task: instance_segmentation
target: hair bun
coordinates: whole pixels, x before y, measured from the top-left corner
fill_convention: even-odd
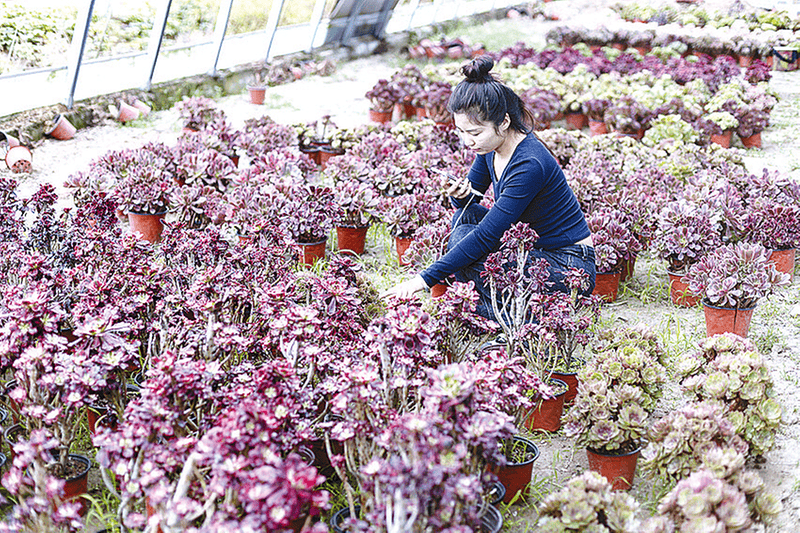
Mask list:
[[[483,55],[474,59],[462,67],[461,71],[468,82],[481,82],[492,81],[493,77],[489,74],[494,65],[492,58],[488,55]]]

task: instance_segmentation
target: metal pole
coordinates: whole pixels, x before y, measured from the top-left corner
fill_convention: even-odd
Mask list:
[[[70,55],[68,67],[68,73],[69,87],[66,102],[67,109],[72,109],[74,102],[74,96],[88,36],[88,31],[90,26],[95,0],[89,0],[83,5],[85,6],[78,15],[76,22],[76,26],[70,46]]]
[[[267,62],[269,62],[272,47],[284,4],[284,0],[277,1],[273,0],[267,25],[267,31],[269,38],[265,60]]]
[[[150,40],[148,47],[148,62],[150,66],[148,74],[143,87],[145,90],[149,90],[151,86],[154,73],[161,46],[163,42],[163,35],[166,27],[172,0],[164,0],[157,12],[153,27],[151,31]]]
[[[367,0],[357,0],[353,6],[345,27],[342,33],[339,41],[340,45],[344,45],[354,31],[355,21],[358,16],[361,12]]]
[[[313,50],[316,37],[324,12],[324,8],[327,0],[316,0],[312,13],[310,21],[311,31],[311,38],[306,52],[310,53]]]
[[[228,25],[232,8],[233,0],[223,0],[220,6],[215,27],[214,38],[214,45],[215,54],[209,74],[213,76],[216,75],[220,55]]]
[[[411,13],[409,17],[409,23],[408,21],[407,31],[411,30],[412,26],[413,19],[420,2],[420,0],[414,0],[413,5],[413,7]]]
[[[391,6],[394,0],[384,0],[380,13],[379,17],[373,30],[373,34],[376,38],[380,39],[383,33],[385,28],[388,21],[389,14],[392,10]]]
[[[433,3],[433,14],[432,18],[431,23],[435,23],[436,22],[436,18],[442,3],[442,0],[434,0]]]

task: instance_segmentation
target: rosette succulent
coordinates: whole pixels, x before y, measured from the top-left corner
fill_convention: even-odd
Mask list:
[[[771,396],[772,382],[764,359],[752,343],[733,334],[721,334],[709,338],[702,342],[699,352],[687,354],[680,366],[684,371],[690,369],[681,385],[699,400],[709,400],[722,402],[726,410],[726,417],[733,425],[735,430],[750,446],[750,454],[761,455],[773,448],[776,432],[781,420],[782,410],[780,404]]]
[[[609,482],[599,474],[592,472],[585,473],[569,481],[563,489],[545,498],[540,507],[536,530],[541,533],[554,533],[586,531],[602,531],[616,533],[634,533],[640,530],[640,523],[636,516],[639,506],[633,497],[622,491],[613,491]]]

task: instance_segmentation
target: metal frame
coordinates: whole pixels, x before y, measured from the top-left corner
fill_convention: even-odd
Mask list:
[[[343,31],[339,39],[339,45],[345,45],[350,38],[355,28],[355,22],[366,4],[366,0],[356,0],[350,13]],[[392,0],[384,0],[386,4]]]
[[[267,50],[265,56],[265,61],[269,62],[271,55],[271,51],[274,40],[275,34],[277,30],[281,14],[284,6],[285,0],[277,1],[273,0],[267,24],[268,41]]]
[[[72,109],[74,102],[74,96],[88,36],[88,32],[90,25],[95,3],[95,0],[87,0],[86,7],[79,12],[75,30],[72,41],[70,45],[70,56],[68,66],[68,79],[70,82],[66,101],[65,103],[68,109]]]
[[[148,91],[151,87],[156,65],[161,47],[163,43],[163,36],[166,26],[171,6],[172,0],[164,0],[159,9],[156,15],[153,29],[150,38],[150,42],[148,46],[148,57],[150,65],[148,74],[142,87]]]
[[[209,73],[211,76],[216,75],[219,60],[225,36],[228,26],[233,3],[234,0],[223,0],[219,9],[215,26],[214,39],[214,45],[215,54]]]
[[[311,35],[308,47],[305,49],[308,53],[312,52],[321,21],[324,13],[324,9],[326,5],[326,0],[316,0],[312,13],[310,22],[311,28]]]

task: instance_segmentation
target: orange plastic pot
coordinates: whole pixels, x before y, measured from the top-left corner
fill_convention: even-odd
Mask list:
[[[552,371],[552,378],[563,381],[568,387],[564,397],[564,405],[570,405],[576,396],[579,382],[578,377],[578,372],[556,371]],[[585,363],[584,359],[576,358],[574,360],[577,364],[577,366],[583,366]],[[575,363],[571,367],[576,368]]]
[[[607,125],[602,121],[598,121],[589,119],[588,122],[589,129],[592,136],[602,135],[608,133]]]
[[[639,455],[640,456],[641,446],[634,451],[619,455],[602,452],[588,448],[586,450],[590,470],[598,473],[607,479],[610,483],[613,490],[629,490],[632,486]]]
[[[63,115],[57,114],[54,118],[54,127],[44,133],[45,134],[59,140],[67,140],[72,139],[77,130]]]
[[[711,134],[711,140],[712,142],[721,146],[724,148],[730,148],[733,132],[732,130],[727,130],[720,134]]]
[[[26,146],[19,145],[13,146],[6,151],[5,160],[6,164],[13,173],[30,173],[32,170],[32,153]]]
[[[404,255],[414,238],[408,237],[395,237],[395,243],[398,259],[399,264],[402,266],[406,266],[409,264],[404,259]]]
[[[254,104],[259,105],[263,104],[265,100],[266,87],[262,86],[246,86],[249,93],[250,102]]]
[[[431,298],[437,298],[443,296],[446,292],[448,287],[446,284],[438,283],[430,288]]]
[[[760,132],[752,135],[748,137],[740,137],[741,141],[745,148],[762,148],[761,136]]]
[[[369,111],[369,117],[370,121],[380,123],[384,123],[391,122],[392,118],[392,111],[378,111],[371,109]]]
[[[747,337],[752,316],[755,307],[742,309],[717,307],[703,302],[704,312],[706,324],[707,336],[710,337],[717,334],[729,332],[743,337]]]
[[[617,271],[613,272],[605,272],[597,273],[595,287],[592,294],[598,295],[605,301],[610,303],[616,301],[618,294],[621,275],[621,271]]]
[[[366,238],[369,226],[359,227],[353,227],[345,226],[336,228],[337,234],[337,247],[339,252],[360,255],[364,253]]]
[[[783,273],[789,273],[791,282],[794,278],[796,255],[796,248],[793,248],[786,249],[772,250],[770,260],[775,266],[776,270]]]
[[[141,111],[137,108],[125,102],[121,101],[118,109],[116,115],[117,120],[123,123],[137,119],[141,116]]]
[[[696,306],[700,298],[696,295],[688,291],[688,284],[682,280],[683,275],[668,271],[670,294],[670,299],[674,305],[682,307],[692,307]]]
[[[302,251],[301,263],[307,265],[311,265],[319,259],[323,259],[326,255],[326,247],[327,239],[314,243],[298,243]]]
[[[566,383],[559,379],[551,378],[550,382],[558,391],[555,398],[540,400],[534,409],[530,411],[524,422],[525,427],[531,431],[538,430],[553,432],[557,431],[561,426],[561,419],[563,412],[565,397],[568,387]]]
[[[133,108],[134,107],[139,110],[142,116],[147,116],[152,110],[150,106],[144,102],[138,99],[136,99],[133,104]]]
[[[519,436],[513,436],[515,445],[523,445],[527,453],[532,455],[528,460],[518,463],[509,461],[505,466],[495,469],[494,473],[505,487],[506,491],[502,501],[509,504],[519,494],[523,496],[527,495],[529,486],[532,476],[532,471],[534,463],[540,454],[538,447],[531,441]]]
[[[565,116],[566,126],[567,124],[567,129],[576,130],[580,130],[588,126],[588,119],[585,114],[581,113],[567,113]]]
[[[136,235],[141,239],[146,240],[152,243],[156,243],[160,240],[163,229],[163,219],[166,212],[155,214],[143,214],[131,212],[127,213],[131,232]]]

